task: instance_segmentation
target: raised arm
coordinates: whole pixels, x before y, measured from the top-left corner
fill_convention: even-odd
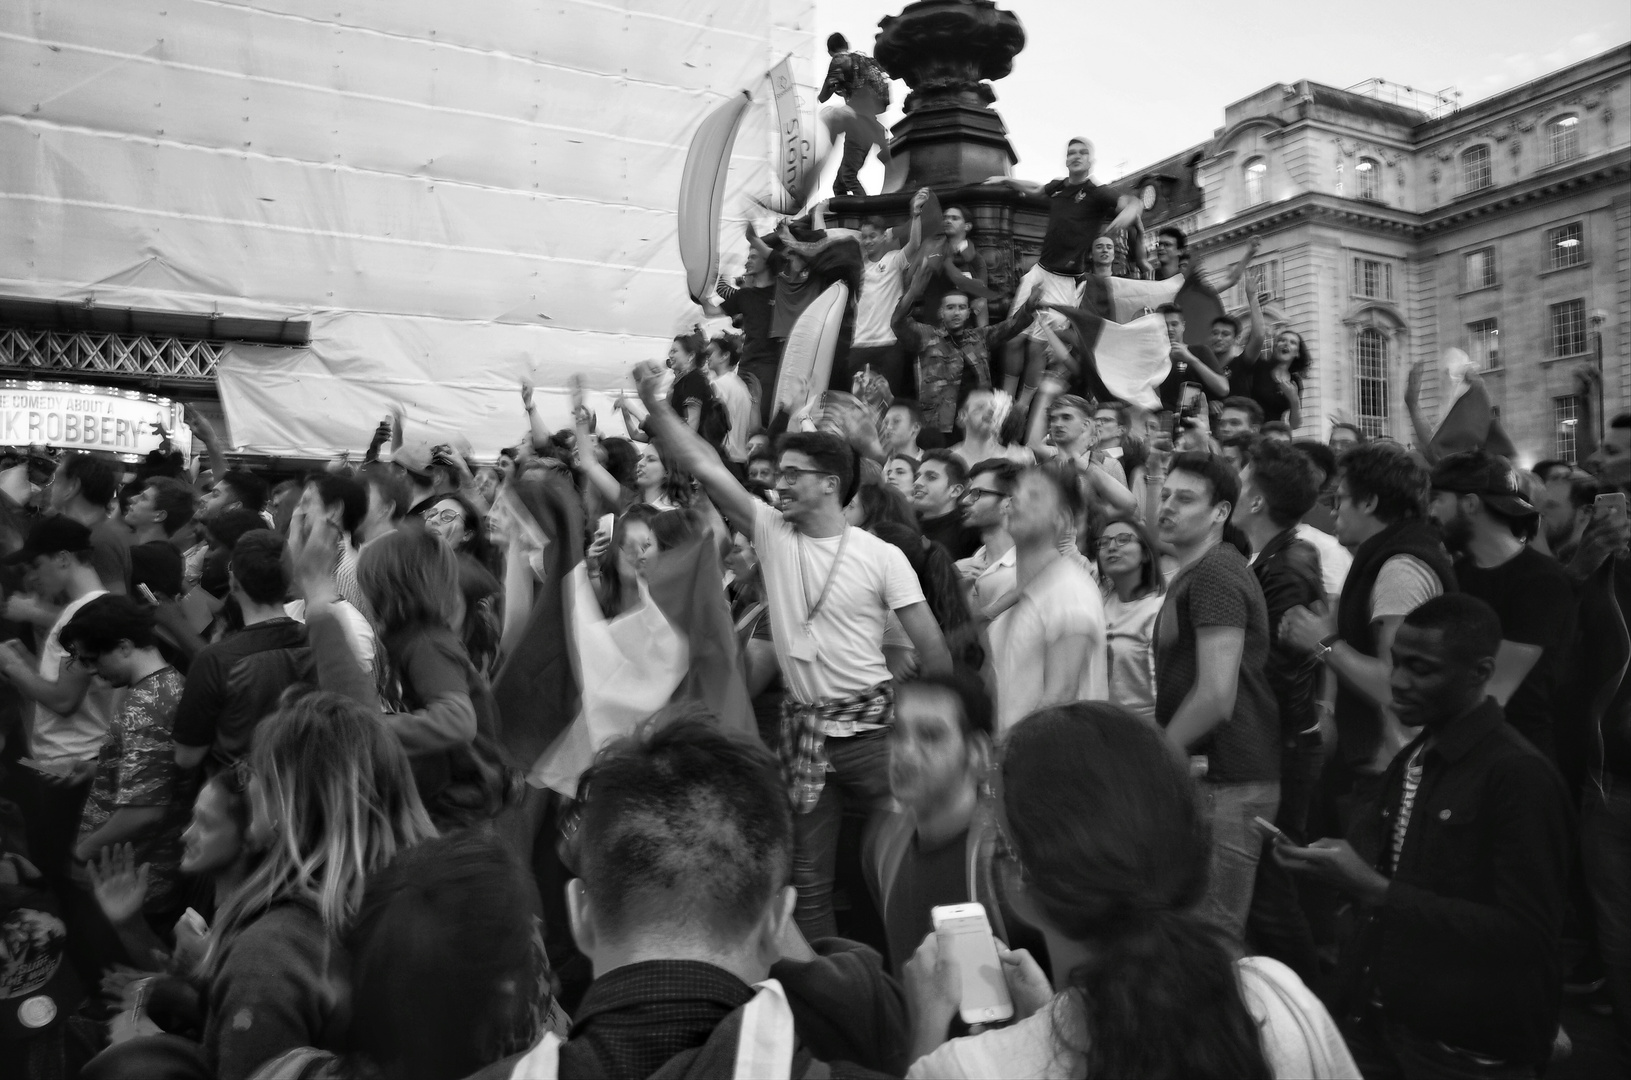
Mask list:
[[[1141,222],[1141,216],[1143,207],[1140,199],[1132,195],[1122,195],[1118,198],[1117,205],[1118,213],[1108,227],[1112,230],[1126,230]]]
[[[1037,392],[1033,402],[1028,424],[1025,444],[1036,456],[1039,461],[1055,456],[1060,451],[1046,442],[1048,415],[1052,401],[1065,391],[1065,382],[1054,372],[1044,372],[1039,378]]]
[[[1042,194],[1044,187],[1043,183],[1023,180],[1013,177],[993,176],[982,182],[988,184],[1006,186],[1016,190],[1030,194]]]
[[[213,481],[219,482],[227,470],[227,463],[223,447],[218,435],[208,418],[195,408],[188,407],[185,412],[186,421],[193,432],[205,446]]]
[[[1417,450],[1431,465],[1437,462],[1437,455],[1432,446],[1434,432],[1432,426],[1421,413],[1419,403],[1421,383],[1426,364],[1425,360],[1419,360],[1412,365],[1408,374],[1404,393],[1405,402],[1417,443]]]
[[[663,397],[660,391],[662,369],[654,363],[644,361],[634,369],[641,400],[648,409],[647,426],[653,437],[661,442],[675,458],[680,468],[699,481],[716,507],[729,517],[735,527],[751,540],[754,534],[755,509],[759,503],[736,479],[713,448],[685,423]]]
[[[1258,254],[1261,244],[1259,238],[1254,237],[1249,241],[1247,250],[1242,259],[1236,263],[1228,277],[1217,286],[1217,291],[1221,293],[1237,285],[1241,281],[1250,262]]]
[[[912,265],[916,258],[922,243],[922,210],[930,194],[930,188],[921,188],[913,197],[910,206],[910,223],[907,243],[903,249],[903,254],[908,266]]]
[[[569,380],[574,424],[577,462],[586,479],[607,502],[615,507],[622,494],[620,485],[599,461],[593,450],[593,438],[587,424],[582,377],[574,374]]]
[[[1248,327],[1246,337],[1242,344],[1242,356],[1256,360],[1260,354],[1264,338],[1265,328],[1259,295],[1255,290],[1248,290]]]

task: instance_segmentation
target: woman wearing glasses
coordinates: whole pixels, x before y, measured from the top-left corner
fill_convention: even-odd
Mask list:
[[[1147,722],[1155,723],[1155,693],[1154,636],[1156,621],[1164,601],[1165,585],[1156,543],[1142,524],[1128,520],[1113,520],[1106,525],[1097,541],[1097,560],[1104,599],[1109,675],[1109,699]]]
[[[1324,1007],[1287,967],[1263,956],[1234,960],[1221,938],[1193,913],[1205,890],[1210,850],[1209,830],[1186,770],[1158,730],[1107,702],[1078,702],[1037,711],[1010,730],[999,766],[997,887],[1018,917],[1040,929],[1048,944],[1052,984],[1026,950],[998,951],[1018,1023],[946,1042],[946,1030],[960,1008],[961,976],[930,933],[904,970],[915,1040],[909,1077],[1359,1077],[1359,1071]]]
[[[421,513],[427,530],[452,549],[457,557],[459,590],[464,599],[464,616],[459,630],[466,652],[479,671],[491,678],[496,666],[502,628],[502,561],[488,538],[482,511],[462,495],[450,494],[438,500]]]

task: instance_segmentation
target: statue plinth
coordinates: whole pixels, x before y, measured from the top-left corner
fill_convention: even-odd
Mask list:
[[[891,77],[903,79],[911,90],[905,102],[903,119],[893,126],[890,153],[906,163],[903,188],[885,195],[834,198],[829,205],[828,220],[855,229],[865,217],[880,216],[890,225],[906,224],[913,192],[925,186],[934,189],[942,205],[965,207],[972,221],[971,239],[987,263],[989,284],[1006,298],[1011,297],[1024,271],[1038,256],[1049,213],[1046,200],[1006,186],[982,183],[991,176],[1008,176],[1017,160],[1001,117],[990,106],[996,96],[988,81],[1008,76],[1014,56],[1025,47],[1025,34],[1018,18],[987,0],[922,0],[881,21],[873,56]],[[1005,317],[1008,300],[991,301],[992,321]]]
[[[906,159],[905,187],[977,184],[991,176],[1007,176],[1017,161],[1001,117],[989,107],[996,97],[988,81],[1010,74],[1013,57],[1024,48],[1025,35],[1018,17],[987,0],[921,0],[906,7],[900,14],[882,19],[873,56],[891,77],[903,80],[911,90],[903,106],[905,116],[892,129],[890,154]]]

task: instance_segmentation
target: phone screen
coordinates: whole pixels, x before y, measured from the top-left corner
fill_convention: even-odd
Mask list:
[[[1625,522],[1627,511],[1627,498],[1625,492],[1611,492],[1598,495],[1594,502],[1595,509],[1593,514],[1600,519],[1613,520],[1616,524]]]
[[[986,1023],[1011,1018],[1013,1008],[987,919],[982,912],[974,915],[959,915],[936,921],[936,928],[942,935],[943,946],[948,940],[961,972],[962,990],[960,1014],[967,1023]]]

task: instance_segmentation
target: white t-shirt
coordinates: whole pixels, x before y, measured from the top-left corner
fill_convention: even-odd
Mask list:
[[[1371,592],[1371,622],[1390,616],[1405,616],[1427,601],[1442,593],[1442,586],[1436,574],[1422,561],[1407,555],[1396,555],[1385,562],[1378,573]]]
[[[713,387],[729,418],[731,427],[725,441],[724,449],[733,461],[745,462],[748,456],[746,445],[754,411],[754,405],[751,391],[736,371],[730,370],[711,378]]]
[[[1319,554],[1324,589],[1327,596],[1332,599],[1339,597],[1352,561],[1352,555],[1331,535],[1309,524],[1301,523],[1294,527],[1294,538],[1310,543]]]
[[[37,702],[29,740],[30,755],[38,761],[56,763],[89,761],[96,757],[116,710],[115,703],[116,690],[94,678],[79,706],[71,715],[62,715]],[[92,600],[107,593],[99,589],[90,592],[66,605],[47,636],[39,656],[38,674],[44,680],[56,682],[69,655],[60,643],[60,633],[76,613]]]
[[[885,252],[877,261],[864,260],[863,283],[856,310],[852,347],[872,347],[894,344],[896,339],[890,323],[904,291],[905,256],[900,249]]]
[[[1264,1056],[1275,1078],[1309,1078],[1313,1080],[1359,1080],[1361,1074],[1327,1009],[1296,975],[1279,962],[1259,955],[1236,960],[1235,966],[1244,1003],[1258,1025]],[[1055,1031],[1062,1013],[1073,1007],[1062,994],[1031,1016],[1011,1026],[948,1041],[912,1064],[906,1077],[943,1079],[1004,1077],[1013,1080],[1067,1080],[1084,1075],[1086,1064],[1081,1055],[1063,1046]]]
[[[1098,587],[1091,574],[1074,560],[1062,557],[1052,562],[1023,589],[1017,602],[993,621],[989,631],[996,688],[999,735],[1037,708],[1062,702],[1045,699],[1047,649],[1053,643],[1072,634],[1087,637],[1076,690],[1061,701],[1104,700],[1109,692],[1103,604]]]
[[[816,539],[799,534],[772,506],[755,506],[753,543],[762,568],[776,653],[787,688],[796,700],[810,705],[856,695],[891,679],[882,650],[889,613],[925,601],[920,583],[901,549],[860,529],[848,526],[841,535]],[[805,629],[807,613],[820,601],[820,606],[807,636]],[[843,558],[833,569],[841,545]],[[830,578],[825,600],[819,601]]]
[[[1156,723],[1155,690],[1154,631],[1165,597],[1163,593],[1153,593],[1124,602],[1111,589],[1104,596],[1109,693],[1109,700],[1152,724]]]
[[[371,623],[355,606],[342,598],[331,603],[331,608],[345,636],[352,653],[364,672],[372,674],[376,649],[376,637]],[[284,604],[286,615],[302,624],[306,623],[306,600],[297,599]]]
[[[1016,550],[1012,545],[993,562],[990,558],[987,549],[984,545],[971,556],[955,563],[961,577],[970,582],[968,604],[971,612],[977,616],[986,616],[993,605],[1013,591],[1016,584]]]

